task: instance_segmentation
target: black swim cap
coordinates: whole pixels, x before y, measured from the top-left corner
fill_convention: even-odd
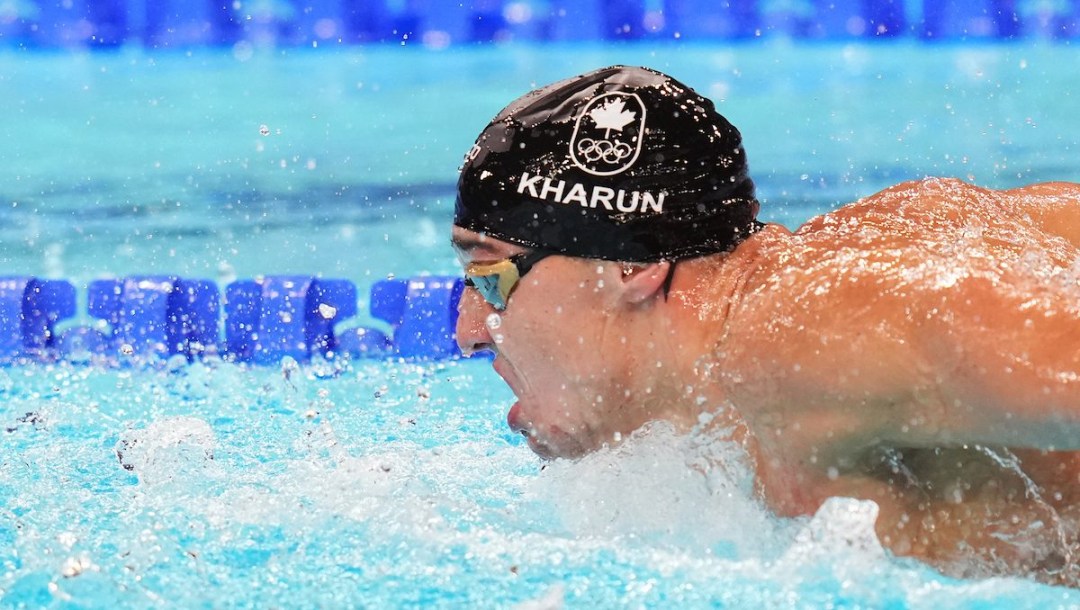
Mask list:
[[[713,103],[669,76],[649,69],[615,66],[558,82],[527,94],[510,104],[488,125],[466,157],[458,183],[455,225],[516,244],[581,257],[633,262],[683,259],[730,250],[761,226],[755,219],[759,207],[738,130],[714,109]]]

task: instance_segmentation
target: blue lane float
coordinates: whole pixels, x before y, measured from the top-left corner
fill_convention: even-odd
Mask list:
[[[277,362],[284,356],[290,356],[298,360],[305,360],[315,355],[330,355],[336,351],[337,345],[333,327],[336,322],[354,316],[357,310],[355,285],[346,280],[327,280],[302,276],[271,276],[256,280],[240,281],[229,285],[226,290],[225,329],[226,352],[241,361],[251,361],[261,364]]]
[[[393,336],[394,349],[397,355],[406,358],[422,358],[427,357],[442,359],[460,356],[454,333],[457,316],[457,305],[464,287],[461,278],[429,276],[404,280],[391,279],[378,282],[371,288],[371,315],[388,323],[394,329]]]
[[[915,36],[928,40],[1009,39],[1022,36],[1070,39],[1080,35],[1080,5],[1074,0],[866,0],[839,2],[810,1],[716,0],[490,0],[468,3],[403,0],[322,0],[304,3],[302,11],[296,2],[211,2],[103,0],[10,0],[0,3],[0,48],[140,46],[153,49],[190,47],[196,45],[236,45],[239,53],[246,45],[272,42],[279,45],[317,46],[380,42],[398,45],[431,38],[440,44],[487,43],[507,39],[526,41],[570,41],[648,39],[715,40],[752,39],[776,34],[796,38],[846,40]]]
[[[390,326],[390,334],[368,326],[347,326],[346,321],[358,315],[357,287],[349,280],[293,275],[240,280],[227,285],[223,294],[212,281],[164,275],[148,275],[95,281],[87,287],[87,317],[98,320],[96,324],[70,326],[57,336],[57,325],[76,316],[76,288],[68,281],[24,277],[0,277],[0,361],[5,363],[66,360],[79,362],[102,358],[112,361],[154,362],[179,356],[189,361],[207,355],[217,355],[231,361],[258,364],[275,364],[288,356],[302,362],[314,357],[399,358],[414,360],[442,360],[461,356],[454,339],[458,301],[464,286],[460,278],[435,276],[383,280],[372,285],[369,301],[370,315]]]
[[[76,295],[74,287],[68,282],[61,280],[44,280],[28,277],[0,277],[0,360],[10,360],[21,358],[47,358],[49,352],[55,349],[57,342],[53,331],[58,321],[72,317],[76,310]]]
[[[100,351],[119,351],[142,357],[182,355],[190,357],[208,349],[212,351],[217,342],[219,303],[217,286],[211,282],[202,280],[189,280],[171,276],[138,276],[115,280],[98,280],[91,283],[88,289],[88,312],[90,316],[105,321],[111,331],[103,336]]]

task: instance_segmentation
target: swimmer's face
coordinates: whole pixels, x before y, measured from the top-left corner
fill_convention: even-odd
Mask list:
[[[631,359],[620,328],[619,303],[620,264],[556,255],[539,260],[518,282],[500,312],[474,288],[466,288],[459,306],[457,341],[465,354],[488,350],[495,354],[494,369],[508,384],[518,399],[507,414],[510,428],[526,436],[531,449],[543,457],[578,457],[638,428],[645,421],[626,399]],[[454,226],[453,242],[463,266],[501,261],[528,250],[521,247]]]

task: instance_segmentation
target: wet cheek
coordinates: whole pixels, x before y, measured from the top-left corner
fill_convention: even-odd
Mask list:
[[[503,326],[503,317],[498,312],[491,312],[483,319],[483,325],[494,344],[500,347],[505,341],[505,336]]]
[[[500,331],[508,339],[527,341],[533,349],[542,350],[546,347],[564,349],[577,344],[574,316],[568,314],[569,310],[563,304],[554,304],[548,307],[540,308],[534,312],[528,312],[529,315],[521,315],[516,311],[502,318]],[[568,340],[572,335],[574,340]]]

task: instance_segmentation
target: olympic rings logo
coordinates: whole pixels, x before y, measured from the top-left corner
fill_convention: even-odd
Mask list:
[[[646,106],[637,94],[620,91],[609,91],[593,98],[581,109],[576,119],[566,152],[573,163],[584,172],[596,176],[612,176],[627,170],[638,160],[646,133]]]
[[[595,140],[591,138],[583,138],[577,141],[577,153],[586,161],[592,163],[601,160],[608,164],[618,164],[633,154],[634,150],[630,145],[622,142],[615,142],[608,140]]]

